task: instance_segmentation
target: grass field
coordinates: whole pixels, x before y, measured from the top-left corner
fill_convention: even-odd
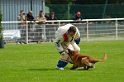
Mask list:
[[[53,43],[47,43],[49,44],[44,43],[38,44],[30,44],[26,45],[26,44],[21,45],[13,44],[6,44],[4,49],[0,49],[0,82],[123,82],[124,80],[124,41],[100,41],[96,42],[82,42],[80,45],[81,49],[81,53],[85,55],[90,55],[94,57],[95,59],[99,59],[103,57],[104,52],[106,52],[108,56],[108,58],[105,62],[97,63],[96,64],[94,69],[89,69],[88,71],[80,70],[70,70],[70,68],[72,65],[73,64],[69,64],[66,66],[64,71],[58,70],[55,69],[57,63],[59,58],[61,57],[58,53]]]

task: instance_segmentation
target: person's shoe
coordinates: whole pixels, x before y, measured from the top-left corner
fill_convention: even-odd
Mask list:
[[[61,67],[56,66],[56,69],[61,70],[65,70],[63,69],[65,68]]]

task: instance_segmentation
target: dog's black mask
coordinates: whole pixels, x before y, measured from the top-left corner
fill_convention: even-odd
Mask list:
[[[73,51],[69,49],[68,50],[68,54],[71,55],[73,54]]]

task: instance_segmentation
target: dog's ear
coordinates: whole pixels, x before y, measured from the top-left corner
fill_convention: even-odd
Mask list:
[[[69,55],[73,55],[73,51],[69,49],[68,48],[68,53]]]

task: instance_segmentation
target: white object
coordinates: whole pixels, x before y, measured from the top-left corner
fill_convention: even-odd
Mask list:
[[[20,31],[21,30],[4,30],[3,32],[3,36],[5,40],[8,39],[17,39],[21,38]]]
[[[61,70],[65,70],[63,69],[65,68],[61,67],[56,66],[56,69]]]

